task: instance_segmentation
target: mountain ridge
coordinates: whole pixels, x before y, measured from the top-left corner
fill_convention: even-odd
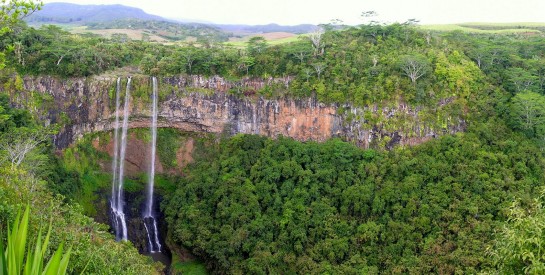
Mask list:
[[[307,33],[314,30],[317,26],[311,24],[285,25],[281,25],[274,23],[259,25],[235,24],[220,24],[212,22],[203,22],[197,19],[174,18],[166,18],[158,15],[150,14],[139,8],[120,4],[99,4],[85,5],[62,2],[52,2],[44,5],[41,10],[36,12],[24,20],[31,25],[48,24],[69,24],[84,25],[101,23],[132,19],[169,22],[183,24],[198,24],[212,26],[226,32],[262,33],[273,32],[288,32],[298,34]]]
[[[153,20],[172,21],[157,15],[150,14],[139,8],[119,4],[105,5],[83,5],[61,2],[52,2],[44,5],[41,10],[26,18],[26,23],[78,23],[99,22],[103,22],[122,19],[132,19]]]

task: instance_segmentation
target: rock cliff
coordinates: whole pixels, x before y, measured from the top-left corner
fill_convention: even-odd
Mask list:
[[[426,115],[422,115],[423,108],[412,107],[400,101],[387,104],[358,108],[348,105],[321,103],[312,98],[296,99],[282,97],[271,99],[258,95],[260,90],[271,85],[289,86],[289,78],[260,80],[248,79],[232,83],[220,77],[180,76],[159,79],[160,98],[158,120],[158,126],[176,128],[184,131],[235,134],[239,133],[265,135],[273,138],[282,135],[302,141],[324,141],[330,138],[338,137],[366,148],[372,146],[390,148],[395,145],[411,145],[420,143],[438,135],[463,131],[465,127],[464,121],[459,117],[437,117],[427,108]],[[111,130],[114,126],[116,77],[102,77],[97,76],[88,78],[62,79],[50,77],[27,77],[23,79],[23,88],[19,91],[8,91],[14,104],[30,108],[48,122],[64,124],[54,141],[57,148],[64,148],[86,133]],[[133,86],[130,101],[130,128],[150,127],[150,106],[151,82],[149,77],[133,77]],[[447,107],[453,99],[444,99],[435,109]],[[124,76],[122,82],[124,91],[127,80]],[[123,110],[118,110],[122,116]]]

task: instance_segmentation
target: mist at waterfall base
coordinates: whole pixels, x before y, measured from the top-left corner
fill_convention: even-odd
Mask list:
[[[129,240],[134,242],[143,240],[127,229],[128,220],[136,217],[134,211],[127,213],[129,206],[132,202],[130,197],[125,197],[123,188],[125,172],[125,159],[127,147],[130,110],[130,101],[131,79],[130,76],[127,81],[123,108],[123,120],[120,128],[120,106],[121,78],[118,78],[116,88],[115,118],[113,130],[114,146],[114,150],[112,164],[112,192],[110,200],[110,217],[113,230],[117,241],[122,241]],[[170,252],[161,245],[160,237],[157,219],[158,219],[157,213],[158,209],[155,203],[154,192],[155,170],[155,159],[157,139],[157,115],[158,111],[157,104],[157,80],[154,76],[152,79],[152,120],[150,124],[151,139],[148,171],[148,180],[146,188],[146,195],[145,204],[141,210],[142,224],[145,229],[146,241],[146,249],[142,251],[143,254],[151,256],[154,260],[163,262],[168,267],[170,263]]]

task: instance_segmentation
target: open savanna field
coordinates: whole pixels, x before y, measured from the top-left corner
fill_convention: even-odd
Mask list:
[[[245,36],[241,37],[232,37],[226,44],[230,45],[230,46],[243,48],[247,46],[247,43],[252,37],[263,36],[269,45],[275,45],[292,42],[297,41],[300,37],[306,35],[300,35],[292,33],[284,32],[270,32],[272,33],[253,34],[249,34]]]
[[[485,23],[469,22],[471,23],[449,24],[421,25],[420,28],[431,31],[458,31],[456,30],[472,33],[495,34],[493,33],[502,34],[542,34],[545,30],[545,23],[538,23],[534,22],[526,23]]]
[[[168,42],[168,40],[155,34],[153,34],[146,30],[138,29],[100,29],[94,30],[88,29],[84,26],[76,27],[69,30],[71,32],[77,34],[90,33],[99,35],[104,37],[111,38],[115,34],[126,34],[130,39],[135,40],[141,40],[144,34],[149,35],[149,40],[159,42]]]

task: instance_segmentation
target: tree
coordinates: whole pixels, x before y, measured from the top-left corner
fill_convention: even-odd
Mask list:
[[[507,77],[509,81],[509,88],[514,92],[520,92],[526,90],[534,90],[531,88],[536,88],[535,86],[539,81],[538,77],[533,75],[531,72],[522,68],[514,67],[515,68],[510,68],[506,70]]]
[[[148,74],[150,73],[152,69],[154,69],[157,65],[157,60],[155,56],[156,55],[146,54],[142,59],[139,65],[140,65],[140,69],[144,72]]]
[[[249,73],[249,68],[255,65],[255,58],[251,56],[246,55],[242,55],[239,60],[238,65],[239,69],[244,70],[245,70],[247,76]]]
[[[256,36],[249,39],[247,47],[248,53],[253,56],[260,54],[266,50],[267,46],[267,42],[264,37],[260,36]]]
[[[320,28],[309,34],[309,39],[311,40],[313,48],[314,48],[314,56],[320,55],[323,54],[323,44],[322,37],[324,33],[324,29]]]
[[[467,52],[468,56],[474,60],[479,68],[481,69],[485,69],[488,64],[485,63],[485,62],[489,56],[489,52],[486,48],[486,44],[485,44],[480,41],[478,41],[476,45],[468,50]]]
[[[318,78],[320,78],[321,74],[325,69],[326,68],[326,64],[322,63],[318,62],[320,63],[316,63],[312,64],[312,65],[315,70],[317,74]]]
[[[0,0],[0,37],[11,31],[13,26],[23,18],[30,15],[41,8],[43,2],[36,2],[32,0]],[[3,69],[5,66],[5,52],[0,50],[0,69]]]
[[[533,201],[529,207],[522,207],[519,201],[514,201],[508,211],[508,221],[499,232],[493,248],[490,248],[488,253],[492,258],[496,267],[501,274],[516,274],[524,272],[526,274],[545,274],[545,209],[542,202],[544,194],[542,192],[541,196]]]
[[[426,58],[420,55],[407,55],[400,58],[400,67],[402,71],[406,76],[410,78],[413,84],[416,85],[416,81],[423,76],[428,73],[430,69],[430,65]]]
[[[194,47],[190,47],[183,51],[181,55],[183,56],[186,62],[185,62],[187,66],[189,73],[190,74],[192,74],[193,66],[198,58],[199,56],[199,51]]]
[[[308,43],[308,41],[299,41],[297,42],[288,44],[286,48],[287,53],[294,56],[298,61],[302,64],[312,51],[313,46]]]
[[[307,84],[309,82],[309,78],[311,77],[313,72],[312,69],[308,68],[304,68],[303,71],[305,78],[306,76],[306,80]]]
[[[20,20],[30,15],[41,8],[42,4],[43,5],[41,1],[37,2],[30,0],[0,0],[0,36],[10,31],[13,26]]]
[[[541,130],[545,128],[545,97],[535,92],[526,91],[516,94],[511,100],[511,122],[514,128],[522,130],[531,136],[541,135],[545,135]]]
[[[28,154],[49,138],[49,133],[43,129],[39,128],[30,128],[23,127],[14,129],[9,132],[4,134],[0,142],[0,150],[2,150],[8,160],[11,164],[11,168],[14,169],[24,161]]]

